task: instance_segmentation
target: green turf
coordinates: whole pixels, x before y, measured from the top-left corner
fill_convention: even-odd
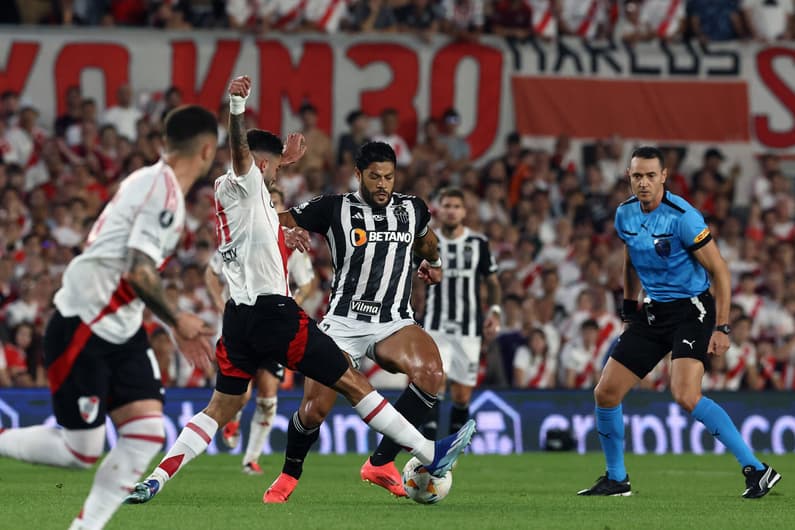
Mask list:
[[[518,528],[604,529],[639,528],[706,529],[795,528],[795,454],[770,459],[785,478],[765,499],[750,501],[739,498],[744,485],[737,465],[730,456],[628,456],[627,466],[631,472],[634,496],[626,498],[579,498],[573,493],[590,485],[602,469],[602,454],[532,454],[506,457],[465,455],[456,471],[451,495],[439,505],[424,506],[390,496],[383,490],[360,482],[357,475],[363,456],[311,456],[303,481],[287,505],[263,505],[260,497],[278,469],[281,457],[263,457],[264,477],[245,476],[239,472],[239,456],[200,457],[179,474],[156,499],[146,505],[121,507],[107,529],[198,529],[255,528],[309,529]],[[24,464],[3,459],[0,463],[0,529],[66,529],[88,493],[93,471],[70,471]]]

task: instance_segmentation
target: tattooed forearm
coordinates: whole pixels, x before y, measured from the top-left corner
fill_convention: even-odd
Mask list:
[[[245,175],[249,170],[252,162],[252,158],[249,149],[247,139],[247,133],[245,123],[245,113],[235,115],[230,113],[228,130],[233,169],[236,175]]]
[[[128,268],[125,278],[137,295],[154,314],[169,326],[174,326],[176,322],[176,314],[165,298],[162,283],[154,261],[141,251],[134,249],[128,249]]]
[[[428,228],[428,231],[425,236],[416,240],[414,247],[414,253],[421,258],[433,262],[439,258],[438,243],[438,239],[432,229]]]

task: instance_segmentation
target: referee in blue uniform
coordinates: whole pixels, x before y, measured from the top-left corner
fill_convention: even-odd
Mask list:
[[[731,291],[729,270],[700,213],[682,198],[665,190],[667,173],[661,151],[653,147],[640,147],[633,152],[627,172],[633,196],[618,207],[615,217],[615,230],[625,245],[625,261],[623,317],[628,325],[614,348],[595,389],[597,430],[606,460],[607,472],[590,488],[580,491],[578,495],[631,496],[630,480],[624,465],[624,422],[621,402],[626,394],[670,352],[672,352],[671,389],[674,399],[731,451],[741,465],[746,484],[743,498],[763,497],[782,478],[776,471],[756,458],[723,408],[700,392],[707,355],[723,355],[728,349],[730,328],[728,323]],[[642,287],[645,294],[640,308],[637,301]],[[710,276],[714,284],[714,298],[710,291]]]

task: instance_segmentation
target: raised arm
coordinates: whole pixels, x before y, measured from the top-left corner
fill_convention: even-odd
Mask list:
[[[234,79],[229,86],[230,102],[230,108],[228,132],[233,170],[236,175],[245,175],[249,170],[253,162],[253,158],[249,150],[246,131],[245,118],[245,104],[251,89],[251,79],[247,76],[242,76]]]

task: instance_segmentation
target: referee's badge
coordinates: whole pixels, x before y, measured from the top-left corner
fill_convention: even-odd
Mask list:
[[[662,258],[666,258],[670,255],[671,251],[671,245],[669,239],[654,239],[654,247],[657,254]]]
[[[398,205],[394,208],[393,212],[398,221],[402,223],[409,223],[409,216],[408,212],[403,205]]]

